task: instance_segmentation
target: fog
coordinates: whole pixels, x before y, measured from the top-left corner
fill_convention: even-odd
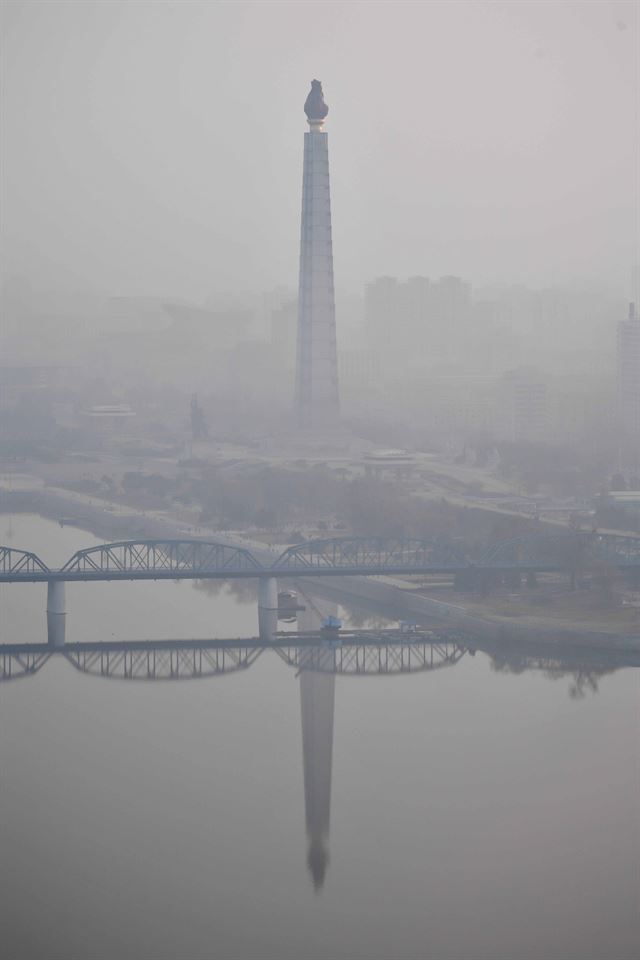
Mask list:
[[[0,848],[0,953],[16,960],[269,960],[461,960],[636,960],[640,953],[637,717],[640,617],[640,11],[638,2],[169,2],[165,0],[5,0],[1,6],[0,139]]]
[[[360,293],[365,282],[378,275],[461,275],[478,284],[508,281],[546,287],[569,281],[621,292],[626,298],[638,240],[638,11],[635,3],[170,3],[7,3],[3,4],[2,126],[4,275],[25,274],[39,287],[130,295],[184,296],[199,301],[219,292],[260,291],[297,280],[302,103],[310,76],[323,78],[329,105],[337,289]]]

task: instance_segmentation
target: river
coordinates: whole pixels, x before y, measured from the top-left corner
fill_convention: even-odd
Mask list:
[[[535,958],[636,960],[640,953],[640,672],[633,668],[594,671],[587,665],[566,670],[525,658],[499,664],[480,650],[442,662],[442,668],[395,675],[345,676],[292,666],[269,649],[242,670],[205,679],[139,682],[84,674],[55,654],[34,675],[0,683],[0,937],[7,958],[170,958],[384,960]],[[208,585],[186,582],[67,584],[67,642],[250,637],[257,635],[255,587]],[[0,543],[34,551],[53,567],[77,550],[98,542],[92,534],[29,515],[0,516]],[[45,586],[14,583],[0,587],[1,643],[42,643],[46,641]],[[306,617],[326,612],[326,602],[306,597]]]

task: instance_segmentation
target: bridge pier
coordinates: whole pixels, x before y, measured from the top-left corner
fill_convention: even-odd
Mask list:
[[[65,645],[66,621],[65,582],[57,580],[48,580],[47,585],[47,637],[49,645],[55,647],[60,647]]]
[[[258,591],[258,612],[259,634],[261,640],[270,642],[274,639],[277,631],[278,605],[278,586],[276,577],[260,577]]]

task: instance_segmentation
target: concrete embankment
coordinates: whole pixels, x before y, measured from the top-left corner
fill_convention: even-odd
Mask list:
[[[354,578],[305,580],[308,588],[325,594],[338,601],[370,601],[382,606],[398,619],[413,619],[420,623],[441,622],[480,639],[501,642],[518,641],[555,646],[570,646],[610,651],[614,650],[640,652],[640,636],[566,626],[556,621],[545,624],[520,623],[516,621],[505,623],[489,616],[483,617],[470,614],[462,604],[450,603],[421,595],[407,589],[406,585],[388,578]]]

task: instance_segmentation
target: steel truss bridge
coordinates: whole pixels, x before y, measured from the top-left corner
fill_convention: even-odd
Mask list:
[[[156,539],[108,543],[78,551],[59,569],[51,569],[34,553],[0,545],[0,582],[29,582],[244,578],[453,574],[477,570],[497,572],[551,572],[605,565],[640,571],[640,537],[563,531],[499,541],[476,557],[462,546],[443,540],[387,538],[344,538],[309,541],[289,547],[270,565],[259,560],[245,548],[203,540]]]
[[[158,640],[119,642],[68,643],[58,649],[46,644],[0,644],[0,682],[35,676],[51,658],[63,658],[81,673],[105,678],[144,681],[162,681],[195,679],[234,674],[247,671],[264,652],[273,652],[298,672],[303,670],[346,676],[386,676],[428,672],[456,664],[467,650],[464,639],[452,631],[434,630],[405,634],[395,630],[376,631],[341,631],[338,642],[320,633],[279,634],[272,643],[255,638],[230,640]]]
[[[63,659],[81,673],[100,678],[142,682],[162,682],[226,676],[245,672],[263,655],[275,654],[297,673],[306,671],[352,677],[397,676],[431,672],[456,665],[466,654],[482,650],[501,669],[518,672],[531,669],[556,674],[568,672],[605,673],[624,667],[640,667],[640,652],[633,650],[581,648],[560,643],[552,648],[548,644],[478,641],[450,629],[440,628],[418,631],[409,635],[393,630],[369,631],[363,630],[341,631],[340,641],[329,640],[321,633],[280,633],[272,643],[256,638],[225,640],[172,640],[72,643],[57,648],[47,644],[0,644],[0,683],[34,676],[53,658]]]

